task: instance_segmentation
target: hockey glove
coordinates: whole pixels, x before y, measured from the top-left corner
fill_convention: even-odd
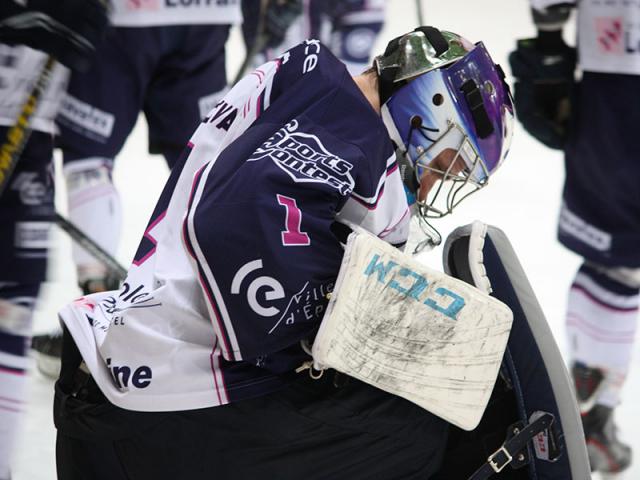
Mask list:
[[[102,38],[105,29],[108,24],[108,14],[105,2],[100,0],[22,0],[1,0],[0,5],[0,42],[13,45],[22,44],[46,52],[73,70],[84,71],[88,69],[97,45]]]
[[[525,129],[535,138],[550,148],[562,149],[567,139],[569,118],[571,111],[570,99],[574,80],[574,73],[576,62],[576,50],[566,45],[561,39],[550,46],[541,43],[539,38],[517,40],[517,48],[508,56],[515,82],[514,100],[518,118]]]

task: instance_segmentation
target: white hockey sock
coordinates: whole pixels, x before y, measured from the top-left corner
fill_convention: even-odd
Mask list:
[[[621,390],[630,365],[636,331],[640,296],[638,290],[621,284],[583,267],[577,274],[569,294],[566,324],[572,360],[582,363],[589,367],[601,368],[605,374],[605,382],[597,397],[596,402],[613,408],[619,404]]]
[[[13,453],[17,435],[26,405],[26,390],[28,359],[26,355],[26,348],[31,327],[32,309],[0,298],[0,479],[9,478],[11,457]]]
[[[74,161],[65,165],[64,170],[67,183],[69,217],[72,222],[109,253],[113,255],[116,251],[120,235],[122,219],[122,212],[120,196],[114,186],[111,177],[112,160],[104,158],[90,158]],[[74,243],[72,252],[78,271],[78,282],[82,283],[90,279],[102,278],[106,276],[107,268],[81,247]]]

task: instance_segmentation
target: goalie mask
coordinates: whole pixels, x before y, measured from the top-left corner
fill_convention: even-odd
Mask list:
[[[514,112],[509,90],[500,67],[495,65],[482,43],[473,44],[456,34],[429,27],[420,27],[414,31],[391,41],[384,54],[375,59],[378,76],[383,119],[391,137],[398,147],[398,156],[409,204],[417,206],[420,219],[439,218],[449,213],[460,201],[486,184],[490,175],[494,173],[506,156],[511,140]],[[418,200],[420,181],[425,171],[431,171],[441,180],[424,199]],[[433,238],[433,228],[429,226],[428,232]],[[447,155],[438,156],[446,151]]]

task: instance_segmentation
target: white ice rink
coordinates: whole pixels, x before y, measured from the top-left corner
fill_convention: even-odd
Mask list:
[[[518,126],[509,158],[487,188],[464,202],[457,210],[454,218],[439,221],[436,225],[445,236],[455,227],[478,219],[497,226],[507,233],[526,271],[560,346],[564,350],[563,321],[568,288],[580,259],[556,243],[555,232],[564,173],[561,153],[546,149],[532,139]],[[507,54],[513,47],[515,39],[532,35],[534,31],[529,19],[528,0],[423,0],[426,23],[462,34],[473,41],[483,40],[496,61],[508,72]],[[117,257],[125,266],[129,263],[166,177],[167,170],[162,157],[149,155],[146,150],[146,127],[141,120],[118,158],[114,178],[122,193],[124,205],[124,233]],[[13,473],[13,480],[49,480],[55,478],[55,433],[52,421],[52,382],[36,372],[34,367],[30,377],[30,401]],[[63,233],[56,231],[50,278],[36,316],[35,332],[48,330],[56,321],[56,311],[78,295],[70,255],[70,243]],[[623,437],[635,447],[636,454],[640,455],[640,371],[638,364],[640,357],[637,350],[625,394],[625,400],[617,415]],[[414,0],[389,0],[388,5],[387,24],[375,51],[381,51],[388,40],[415,27],[417,22]],[[244,55],[244,49],[235,30],[228,45],[228,77],[232,78]],[[441,251],[437,250],[423,257],[426,262],[439,267]],[[636,463],[625,479],[640,479],[640,461]],[[65,212],[63,196],[58,194],[60,212]]]

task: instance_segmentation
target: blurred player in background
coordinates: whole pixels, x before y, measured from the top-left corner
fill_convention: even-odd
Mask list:
[[[26,399],[27,348],[32,326],[33,308],[46,275],[49,231],[54,211],[52,165],[54,119],[68,81],[69,71],[66,67],[79,71],[87,69],[107,23],[106,7],[97,0],[33,0],[25,7],[23,3],[6,0],[0,3],[0,139],[1,143],[0,176],[0,289],[0,479],[5,480],[10,477],[10,461]],[[49,75],[41,95],[31,104],[34,110],[28,121],[18,120],[22,109],[38,81],[41,72]],[[28,139],[12,173],[9,167],[10,158],[24,138]]]
[[[319,38],[345,64],[352,75],[361,74],[370,64],[372,49],[383,26],[385,13],[385,0],[289,0],[282,2],[271,2],[264,18],[265,30],[269,33],[264,37],[258,34],[261,18],[261,0],[243,0],[242,5],[244,17],[243,32],[245,43],[249,51],[257,47],[253,65],[257,66],[308,38]]]
[[[114,160],[134,126],[140,112],[144,112],[149,128],[149,152],[164,155],[170,168],[174,165],[194,128],[223,95],[226,88],[225,47],[231,25],[241,23],[240,0],[190,2],[166,0],[112,0],[111,26],[97,52],[100,59],[85,73],[73,76],[57,119],[61,132],[57,143],[62,150],[68,194],[69,218],[110,253],[115,253],[121,230],[122,204],[112,181]],[[72,254],[77,265],[78,282],[84,293],[118,287],[118,280],[109,278],[106,268],[76,245]]]
[[[549,147],[565,149],[566,176],[558,234],[561,243],[584,258],[569,292],[566,320],[571,368],[581,409],[592,469],[603,472],[624,471],[631,463],[631,448],[618,439],[612,413],[620,402],[622,389],[631,361],[638,318],[640,278],[640,150],[635,127],[640,120],[640,4],[621,0],[565,2],[549,0],[532,0],[533,17],[538,30],[538,38],[519,41],[517,50],[510,57],[513,73],[516,78],[515,100],[521,122],[532,135]],[[575,85],[576,52],[563,41],[562,30],[573,6],[577,9],[577,52],[583,78]]]
[[[309,361],[308,345],[317,331],[343,257],[343,243],[353,228],[361,228],[399,248],[407,241],[411,215],[445,215],[463,196],[460,186],[480,189],[501,164],[509,148],[513,108],[504,78],[481,43],[474,45],[458,35],[427,26],[392,40],[372,68],[354,78],[325,45],[311,38],[257,69],[236,84],[195,131],[181,160],[173,168],[121,289],[85,296],[60,312],[65,325],[61,375],[55,387],[58,478],[198,479],[429,478],[440,467],[448,433],[448,423],[414,404],[354,379],[328,372],[320,380],[299,367]]]
[[[123,207],[113,182],[112,173],[115,159],[135,125],[141,110],[145,115],[149,129],[149,152],[164,155],[169,167],[173,167],[194,128],[226,91],[225,46],[231,26],[241,22],[240,0],[189,2],[174,0],[112,0],[111,26],[96,53],[100,59],[87,72],[73,76],[57,118],[60,134],[56,143],[62,150],[68,198],[68,215],[70,220],[111,255],[115,254],[120,239]],[[122,279],[113,276],[107,267],[74,242],[72,253],[77,269],[77,280],[83,294],[117,288]],[[38,368],[46,375],[58,377],[62,330],[57,330],[34,337],[33,346],[38,352]]]

